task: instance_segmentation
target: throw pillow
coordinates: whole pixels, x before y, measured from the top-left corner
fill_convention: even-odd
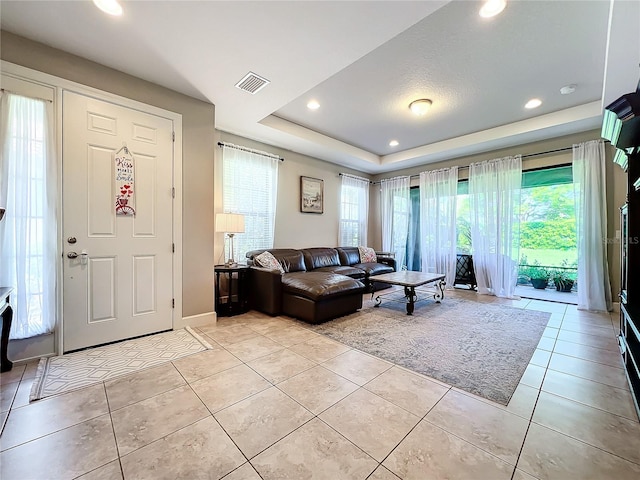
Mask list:
[[[360,259],[361,263],[373,263],[377,262],[377,257],[374,249],[370,247],[357,246],[360,254]]]
[[[255,262],[260,266],[274,270],[278,270],[282,273],[285,273],[283,268],[276,258],[270,252],[266,251],[253,258]]]

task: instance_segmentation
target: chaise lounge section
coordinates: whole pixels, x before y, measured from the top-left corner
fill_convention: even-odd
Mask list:
[[[370,278],[371,274],[389,273],[395,270],[395,260],[387,259],[390,264],[382,264],[378,270],[372,265],[368,267],[360,268],[356,264],[342,263],[339,249],[333,248],[317,247],[304,249],[275,249],[251,251],[246,254],[248,264],[252,267],[251,274],[252,308],[271,315],[285,314],[310,323],[319,323],[354,312],[362,307],[362,295],[371,285]],[[282,269],[259,267],[254,258],[266,251],[273,255]]]

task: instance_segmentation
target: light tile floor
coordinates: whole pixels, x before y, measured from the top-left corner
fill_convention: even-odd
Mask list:
[[[255,312],[218,321],[216,325],[200,328],[216,349],[84,389],[28,404],[28,395],[35,373],[35,364],[17,366],[1,376],[0,421],[5,425],[0,441],[0,476],[2,480],[81,479],[213,479],[240,480],[269,479],[471,479],[475,480],[594,479],[640,479],[640,426],[621,366],[615,337],[619,314],[582,313],[573,306],[534,300],[509,301],[483,296],[479,300],[552,313],[539,345],[508,406],[499,405],[360,352],[304,329],[304,324],[285,317],[272,318]],[[475,298],[474,292],[455,291],[451,294]]]

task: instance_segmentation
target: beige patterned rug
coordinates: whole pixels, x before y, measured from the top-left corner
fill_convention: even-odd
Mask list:
[[[383,301],[381,308],[373,308],[373,301],[367,299],[359,312],[311,327],[316,332],[358,349],[464,390],[504,405],[508,404],[539,342],[550,317],[548,313],[449,297],[439,304],[429,300],[417,304],[413,316],[406,316],[405,305]]]
[[[40,361],[30,395],[31,401],[81,388],[135,372],[212,348],[210,344],[190,328],[187,328],[156,334],[54,357],[44,357]]]

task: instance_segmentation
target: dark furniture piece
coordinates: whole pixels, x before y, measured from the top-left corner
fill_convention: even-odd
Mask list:
[[[393,272],[395,268],[395,260],[385,258],[385,262],[359,263],[360,257],[353,254],[359,250],[355,247],[335,248],[316,247],[304,249],[273,249],[267,250],[278,260],[285,273],[256,266],[253,259],[266,250],[251,251],[246,254],[247,262],[251,266],[251,307],[269,315],[285,314],[312,323],[318,323],[351,313],[362,307],[362,294],[374,287],[371,278],[377,274]]]
[[[382,274],[395,272],[397,268],[396,260],[390,256],[377,255],[377,262],[365,263],[360,263],[360,257],[358,247],[339,247],[335,249],[338,253],[340,261],[342,265],[348,265],[364,272],[364,283],[367,292],[372,292],[389,287],[389,285],[381,283],[375,282],[375,277]]]
[[[636,271],[640,268],[640,247],[637,243],[637,239],[640,234],[640,193],[632,189],[628,193],[628,203],[621,207],[621,270],[620,311],[620,329],[618,337],[618,342],[626,375],[638,415],[640,419],[640,282],[628,273]],[[640,157],[635,160],[640,165]],[[629,174],[634,169],[629,168]]]
[[[0,316],[2,319],[2,328],[0,340],[0,372],[11,371],[13,364],[8,358],[7,355],[8,344],[13,315],[12,309],[9,303],[10,295],[13,289],[8,287],[0,287]]]
[[[459,284],[469,285],[470,289],[475,290],[477,285],[473,264],[472,256],[467,254],[457,254],[456,265],[456,273],[454,285]]]
[[[406,309],[407,315],[412,315],[414,311],[415,303],[422,300],[426,300],[426,298],[418,298],[416,291],[417,287],[433,284],[433,288],[427,290],[430,295],[439,304],[444,297],[445,275],[412,271],[401,271],[380,275],[376,281],[390,285],[398,285],[404,287],[404,297],[400,300],[389,298],[393,301],[401,301],[406,304]],[[379,307],[382,302],[382,295],[378,295],[375,299],[376,303],[373,307]]]
[[[640,206],[640,82],[636,92],[624,95],[605,108],[601,137],[610,141],[615,148],[614,162],[620,165],[627,173],[627,203],[621,207],[621,280],[620,303],[620,329],[618,340],[623,364],[637,412],[640,419],[640,280],[637,274],[640,269]]]
[[[248,293],[249,289],[249,267],[245,265],[230,266],[214,265],[215,279],[215,311],[218,316],[231,316],[247,312],[249,309],[249,297]]]

